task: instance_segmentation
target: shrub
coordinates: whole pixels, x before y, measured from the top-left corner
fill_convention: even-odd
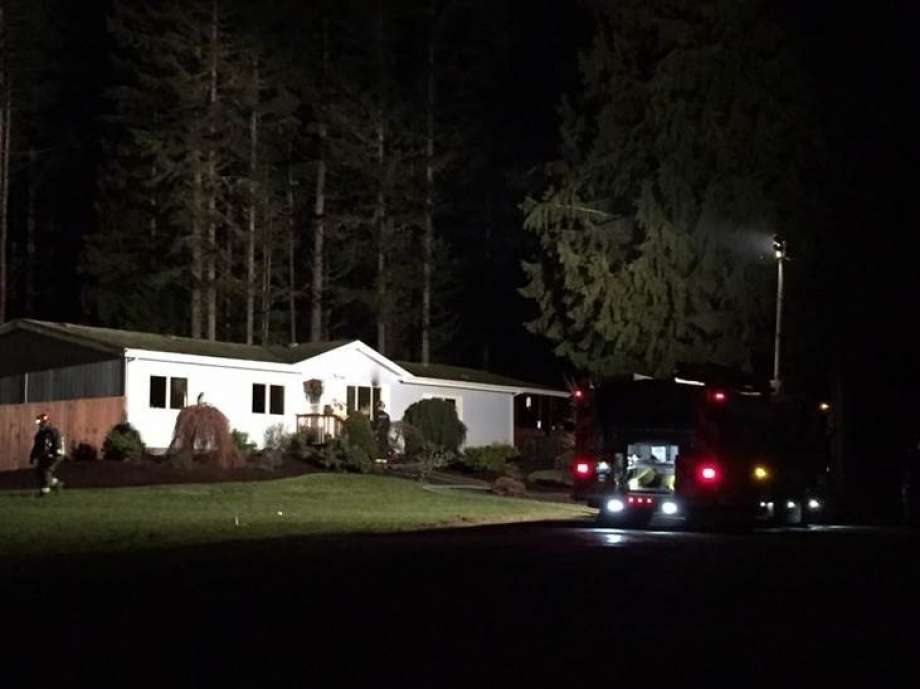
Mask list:
[[[251,455],[250,460],[251,466],[260,469],[273,472],[279,470],[284,464],[284,454],[282,450],[272,449],[268,448],[261,452]]]
[[[167,455],[166,463],[173,468],[183,471],[189,471],[197,468],[197,462],[192,452],[184,450],[175,453],[171,453]]]
[[[494,481],[491,488],[492,492],[498,495],[513,497],[520,497],[526,495],[526,488],[523,482],[518,479],[507,476],[502,476]]]
[[[456,457],[455,453],[425,439],[424,435],[416,428],[410,424],[403,422],[401,426],[402,435],[407,448],[413,448],[411,459],[417,463],[420,481],[427,482],[431,474],[435,469],[445,466]]]
[[[253,454],[256,450],[256,444],[249,440],[249,435],[245,432],[234,429],[231,432],[235,448],[240,455],[249,456]]]
[[[520,456],[517,449],[508,445],[495,443],[487,446],[468,448],[464,449],[460,462],[474,471],[481,472],[486,471],[498,473],[503,471],[507,462]]]
[[[425,399],[410,405],[405,412],[402,420],[418,432],[405,434],[406,452],[411,458],[426,450],[426,445],[437,447],[442,452],[453,454],[458,451],[466,436],[466,426],[458,419],[455,406],[448,401],[437,399]]]
[[[201,455],[225,469],[241,465],[241,458],[235,447],[227,419],[217,408],[207,404],[198,404],[181,409],[177,418],[172,441],[168,451],[169,455],[180,453],[188,453],[193,457]]]
[[[283,423],[278,423],[267,428],[264,433],[264,449],[279,450],[283,449],[286,444],[287,436]]]
[[[374,465],[374,460],[378,454],[377,450],[376,441],[367,416],[361,413],[356,413],[349,416],[344,423],[342,434],[334,441],[328,444],[322,454],[322,464],[331,469],[345,468],[364,473],[370,471]]]
[[[79,443],[72,449],[71,458],[73,461],[84,462],[92,462],[98,460],[98,451],[93,445],[86,443]]]
[[[111,461],[136,461],[143,457],[145,450],[145,446],[138,431],[130,423],[121,423],[113,427],[109,432],[102,447],[102,455],[104,460]]]

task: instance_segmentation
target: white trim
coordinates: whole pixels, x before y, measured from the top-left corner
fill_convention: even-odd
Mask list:
[[[290,364],[206,356],[146,350],[127,349],[124,356],[128,358],[156,363],[170,364],[181,363],[219,368],[229,368],[257,372],[278,374],[299,375],[298,371]]]
[[[312,365],[323,360],[333,353],[340,353],[343,351],[354,351],[363,354],[395,375],[399,377],[413,377],[412,373],[404,369],[394,362],[359,340],[354,340],[333,349],[328,350],[319,354],[299,360],[291,365],[296,367],[308,362]]]

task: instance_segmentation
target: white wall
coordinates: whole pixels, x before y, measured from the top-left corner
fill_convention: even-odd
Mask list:
[[[359,343],[352,343],[292,366],[221,358],[131,350],[127,351],[126,402],[128,419],[140,432],[145,443],[152,448],[166,448],[171,441],[178,410],[149,408],[150,376],[180,377],[188,379],[188,404],[194,404],[199,393],[204,393],[206,402],[217,407],[228,417],[231,427],[248,433],[251,440],[262,446],[266,429],[282,422],[287,433],[295,431],[297,414],[321,413],[325,405],[346,404],[347,386],[380,387],[382,399],[393,422],[401,419],[407,406],[428,396],[458,399],[458,411],[468,430],[466,446],[479,446],[494,443],[513,444],[513,394],[509,392],[485,391],[447,386],[401,382],[408,374]],[[285,412],[283,416],[269,414],[266,400],[266,414],[253,414],[252,409],[252,387],[254,383],[285,386]],[[309,404],[302,384],[313,377],[323,382],[323,395],[317,404]],[[167,382],[167,405],[169,401],[169,387]]]
[[[219,358],[130,350],[127,354],[126,401],[128,421],[139,430],[146,445],[152,448],[166,448],[170,443],[179,410],[149,408],[150,376],[181,377],[188,379],[187,404],[194,404],[199,394],[203,392],[207,403],[215,406],[227,416],[231,427],[248,433],[251,440],[262,446],[266,429],[281,422],[289,433],[295,428],[295,412],[304,396],[301,379],[291,367],[284,365]],[[254,383],[285,386],[285,412],[283,416],[269,414],[268,395],[266,389],[266,414],[252,413],[252,387]],[[167,380],[167,407],[169,403],[169,384]]]
[[[391,419],[401,419],[406,409],[413,403],[426,397],[452,398],[458,400],[457,408],[461,419],[467,428],[465,447],[473,447],[497,443],[513,445],[513,393],[474,390],[455,387],[401,383],[393,388],[391,411]]]
[[[333,405],[337,402],[344,406],[347,401],[347,386],[379,387],[382,400],[393,419],[399,418],[391,410],[392,392],[399,379],[399,374],[357,346],[347,345],[295,365],[300,386],[298,402],[294,408],[298,414],[309,413],[322,413],[324,405]],[[302,387],[303,382],[314,378],[323,381],[323,394],[316,406],[309,403]]]

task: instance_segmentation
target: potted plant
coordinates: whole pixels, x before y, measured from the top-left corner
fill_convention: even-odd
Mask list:
[[[321,380],[317,379],[311,379],[304,382],[304,387],[305,393],[311,404],[318,404],[323,394],[323,384]]]

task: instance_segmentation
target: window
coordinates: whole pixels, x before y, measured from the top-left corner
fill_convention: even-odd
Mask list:
[[[170,378],[170,409],[183,409],[187,404],[187,400],[188,382],[187,378]]]
[[[280,415],[284,415],[284,386],[271,385],[270,388],[270,414]]]
[[[152,408],[166,408],[166,388],[167,378],[159,376],[150,376],[150,385],[149,406]]]
[[[266,401],[266,386],[263,384],[252,384],[252,412],[258,414],[264,414],[266,407],[265,403]]]
[[[347,412],[350,416],[353,412],[358,411],[366,415],[371,416],[381,399],[381,389],[378,387],[356,386],[347,386]]]

